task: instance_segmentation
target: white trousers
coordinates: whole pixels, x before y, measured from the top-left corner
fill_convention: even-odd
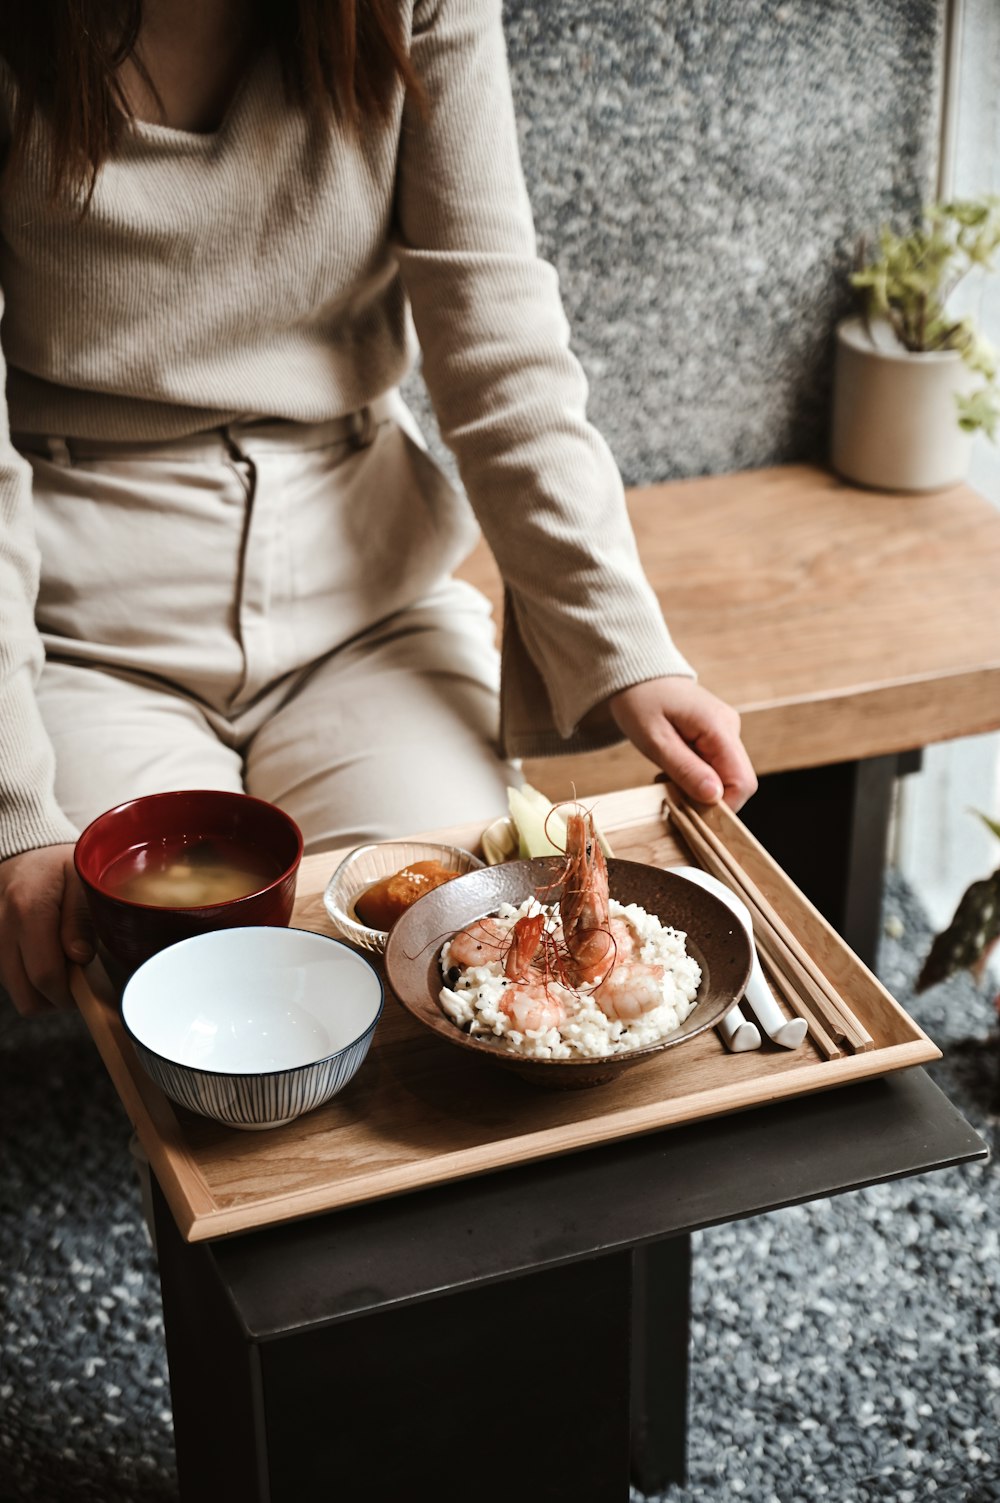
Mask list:
[[[349,419],[317,425],[243,423],[188,439],[146,446],[18,438],[33,467],[36,524],[43,565],[36,616],[48,654],[37,696],[56,754],[58,799],[81,828],[104,809],[133,796],[190,786],[245,790],[284,807],[300,823],[309,848],[381,838],[501,813],[513,771],[497,752],[499,666],[489,605],[477,591],[449,576],[476,536],[467,505],[419,444],[401,402],[395,396]]]

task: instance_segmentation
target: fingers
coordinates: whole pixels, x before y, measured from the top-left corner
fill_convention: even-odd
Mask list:
[[[752,765],[740,738],[740,718],[732,708],[699,685],[684,678],[671,677],[640,683],[610,698],[610,709],[620,728],[646,756],[656,763],[688,796],[709,804],[722,798],[736,811],[756,790],[757,782]]]
[[[757,790],[757,779],[748,755],[740,738],[740,716],[732,708],[706,691],[699,689],[672,709],[671,719],[680,734],[713,771],[717,779],[714,793],[709,794],[709,781],[705,778],[702,783],[703,792],[696,791],[686,782],[680,784],[688,794],[705,802],[715,802],[721,797],[733,810],[738,810]]]
[[[667,776],[690,797],[698,801],[708,803],[717,802],[724,794],[724,785],[710,759],[703,758],[665,719],[657,737],[655,760]]]
[[[752,764],[739,736],[739,722],[737,716],[734,727],[713,724],[698,735],[695,744],[699,753],[713,768],[721,780],[724,800],[735,812],[756,792],[758,785]]]
[[[92,927],[83,886],[72,862],[67,861],[65,869],[65,883],[61,911],[60,938],[64,953],[77,964],[88,964],[95,952]]]
[[[67,947],[73,959],[86,960],[92,953],[85,924],[78,910],[79,885],[72,867],[72,846],[63,845],[28,851],[0,862],[0,978],[19,1012],[28,1017],[52,1006],[69,1009],[74,1006],[67,975]]]
[[[39,994],[57,1008],[70,1009],[75,1005],[69,987],[65,954],[60,945],[53,942],[58,933],[60,916],[58,907],[50,901],[38,901],[30,912],[21,914],[20,935],[20,958],[26,978],[35,993]]]
[[[692,743],[695,737],[684,733],[685,727],[678,716],[669,717],[659,705],[648,707],[640,704],[638,715],[624,717],[620,723],[639,750],[658,766],[689,796],[701,802],[715,802],[724,795],[722,780],[709,759],[701,755]],[[697,724],[699,730],[703,722],[699,717]]]

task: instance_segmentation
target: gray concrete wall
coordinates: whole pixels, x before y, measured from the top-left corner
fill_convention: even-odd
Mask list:
[[[831,327],[846,301],[846,274],[857,238],[889,218],[907,219],[930,194],[936,153],[941,0],[591,0],[509,0],[504,10],[524,163],[543,255],[557,266],[577,351],[591,380],[591,415],[608,439],[629,484],[747,468],[825,455]]]

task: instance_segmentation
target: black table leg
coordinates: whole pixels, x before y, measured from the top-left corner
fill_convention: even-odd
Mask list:
[[[780,865],[869,967],[874,967],[881,927],[882,894],[887,844],[895,779],[901,771],[912,770],[919,763],[893,755],[858,761],[764,775],[758,792],[741,813],[741,818]]]
[[[682,1485],[686,1482],[691,1278],[691,1239],[688,1233],[638,1249],[633,1254],[632,1381],[631,1443],[633,1483],[646,1494],[663,1492],[672,1482]]]
[[[182,1238],[157,1183],[151,1178],[180,1494],[183,1503],[218,1503],[224,1499],[239,1499],[241,1503],[268,1503],[266,1461],[259,1418],[261,1411],[258,1349],[248,1338],[230,1302],[224,1297],[208,1244],[186,1244]]]
[[[154,1190],[181,1503],[215,1503],[226,1497],[245,1503],[326,1503],[332,1497],[387,1503],[425,1496],[439,1503],[512,1503],[627,1503],[629,1479],[629,1385],[632,1255],[623,1251],[259,1341],[248,1336],[215,1266],[211,1246],[183,1243],[158,1188]]]
[[[387,1503],[426,1497],[440,1503],[627,1503],[629,1472],[628,1422],[630,1254],[622,1253],[537,1273],[272,1341],[260,1346],[272,1503],[325,1503],[332,1497]]]

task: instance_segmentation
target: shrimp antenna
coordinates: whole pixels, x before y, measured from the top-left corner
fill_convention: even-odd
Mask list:
[[[454,938],[461,930],[451,929],[429,938],[420,948],[417,952],[413,953],[404,950],[403,954],[407,960],[414,961],[421,957],[432,947],[440,948],[448,941]],[[478,920],[472,919],[462,928],[465,928]],[[486,918],[491,915],[482,915]]]
[[[543,832],[546,838],[555,851],[559,851],[564,855],[568,854],[565,847],[560,847],[553,839],[549,831],[549,821],[558,811],[562,804],[553,804],[545,814],[543,822]]]

